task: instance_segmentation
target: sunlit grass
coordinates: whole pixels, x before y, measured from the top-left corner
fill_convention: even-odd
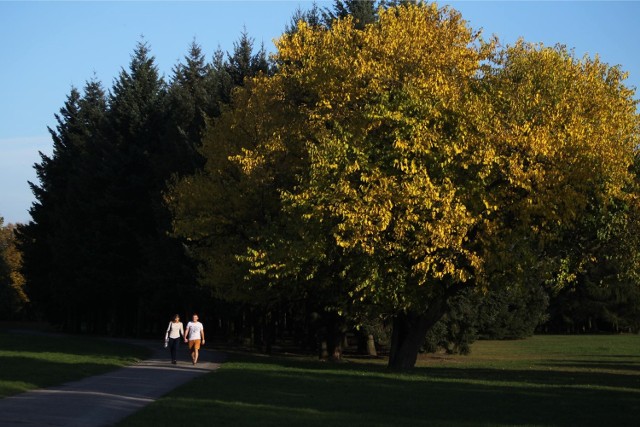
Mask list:
[[[273,357],[233,354],[220,370],[185,385],[122,423],[121,427],[185,425],[202,423],[218,426],[344,426],[536,425],[591,426],[614,425],[635,425],[640,416],[640,336],[537,336],[523,341],[481,341],[473,344],[471,356],[422,355],[415,370],[403,373],[391,372],[386,369],[384,360],[373,361],[354,359],[339,364],[325,363],[306,357]]]

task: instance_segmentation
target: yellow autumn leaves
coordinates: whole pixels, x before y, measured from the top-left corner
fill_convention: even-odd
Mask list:
[[[336,244],[348,251],[359,251],[369,256],[403,259],[406,268],[418,284],[449,277],[456,281],[466,281],[482,263],[477,254],[465,246],[465,238],[482,218],[482,212],[471,212],[466,205],[467,190],[459,191],[468,174],[482,172],[486,154],[477,143],[472,151],[473,138],[466,134],[465,118],[476,105],[476,100],[469,97],[481,61],[487,58],[487,49],[467,27],[458,13],[432,5],[403,7],[381,12],[377,23],[359,32],[348,18],[337,23],[328,31],[301,24],[297,32],[279,40],[277,62],[283,65],[274,79],[285,85],[302,86],[312,102],[301,103],[315,138],[304,142],[310,151],[309,175],[303,185],[287,193],[293,203],[306,206],[320,216],[336,219],[334,227],[325,231],[334,235]]]
[[[350,18],[337,21],[328,29],[300,23],[296,32],[284,36],[277,42],[276,75],[256,78],[236,98],[233,110],[213,125],[203,151],[208,158],[207,173],[213,181],[221,179],[220,168],[236,168],[232,175],[236,194],[268,213],[261,234],[255,230],[247,244],[255,272],[268,275],[270,264],[280,279],[288,270],[292,277],[311,277],[314,256],[326,263],[330,253],[341,272],[361,272],[349,295],[384,295],[399,304],[418,304],[432,289],[462,283],[484,285],[485,267],[497,256],[505,266],[504,239],[539,250],[561,229],[570,227],[588,204],[624,196],[631,180],[629,169],[638,146],[638,118],[632,92],[624,86],[622,72],[594,59],[577,59],[565,49],[520,43],[500,50],[494,41],[484,42],[453,9],[421,4],[380,10],[378,21],[358,31]],[[376,275],[362,274],[364,258],[368,266],[376,265]]]

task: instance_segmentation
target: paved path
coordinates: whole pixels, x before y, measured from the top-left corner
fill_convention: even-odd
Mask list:
[[[115,371],[50,388],[34,390],[0,400],[0,427],[38,427],[56,426],[91,427],[110,426],[130,415],[177,387],[199,376],[210,372],[218,368],[223,359],[221,354],[205,349],[201,350],[199,363],[195,366],[186,361],[188,356],[183,345],[180,354],[183,360],[176,365],[169,364],[168,350],[155,350],[152,358]]]

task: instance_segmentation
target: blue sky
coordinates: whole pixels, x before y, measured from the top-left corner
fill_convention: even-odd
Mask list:
[[[268,50],[273,50],[272,40],[280,34],[297,7],[309,8],[311,1],[204,1],[184,2],[162,1],[0,1],[0,173],[0,215],[8,222],[25,222],[29,220],[28,209],[33,200],[27,181],[36,179],[32,164],[39,160],[38,152],[51,153],[51,143],[46,127],[55,125],[54,115],[62,105],[72,85],[80,87],[94,75],[108,88],[122,67],[126,67],[135,44],[142,34],[150,46],[162,73],[169,77],[172,68],[185,54],[194,37],[209,58],[219,46],[224,50],[230,50],[244,27],[258,44],[263,42]],[[496,34],[504,44],[511,43],[521,37],[528,41],[551,45],[561,43],[575,49],[577,56],[598,54],[608,64],[619,64],[630,73],[627,85],[640,87],[640,57],[637,44],[640,39],[640,2],[570,1],[450,1],[439,4],[449,4],[458,9],[474,29],[482,28],[485,34]],[[321,7],[332,2],[318,1]]]

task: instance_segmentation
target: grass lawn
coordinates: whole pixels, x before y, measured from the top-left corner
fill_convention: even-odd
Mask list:
[[[119,424],[120,427],[195,425],[228,426],[434,426],[449,425],[472,426],[534,425],[539,426],[614,426],[637,425],[640,419],[640,336],[629,335],[599,336],[537,336],[523,341],[480,341],[474,344],[470,356],[425,355],[421,357],[417,369],[407,373],[388,373],[382,361],[350,360],[340,364],[324,363],[310,358],[292,357],[270,357],[235,354],[217,371],[188,383]]]
[[[100,374],[134,362],[148,356],[148,350],[137,346],[84,337],[57,335],[7,333],[0,331],[0,398],[32,389],[56,385],[88,376]]]

